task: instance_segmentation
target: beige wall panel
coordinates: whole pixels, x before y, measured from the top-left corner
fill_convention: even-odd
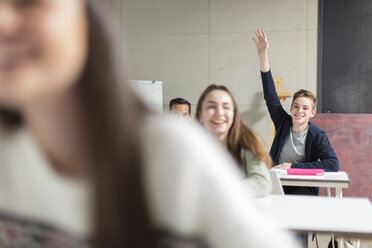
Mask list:
[[[230,88],[239,104],[256,105],[260,105],[264,104],[262,97],[262,88],[259,70],[259,62],[256,49],[251,38],[252,34],[217,34],[211,36],[210,67],[210,81],[214,83],[223,84]],[[306,88],[306,60],[307,52],[306,48],[307,40],[307,31],[295,31],[291,32],[267,32],[271,48],[269,54],[274,77],[283,77],[284,83],[284,90],[292,93],[301,88]]]
[[[307,29],[307,0],[235,0],[211,0],[211,32],[232,32],[251,31],[260,28],[270,30],[303,30]]]
[[[163,81],[163,100],[166,104],[171,98],[178,97],[183,97],[195,104],[201,91],[206,87],[208,79],[208,35],[195,35],[193,36],[181,36],[127,37],[127,42],[123,38],[123,44],[127,43],[129,59],[132,69],[131,78],[141,80],[158,80]],[[127,52],[123,51],[124,55]]]
[[[122,7],[123,16],[122,21],[125,26],[125,31],[127,35],[153,35],[176,34],[186,34],[205,33],[209,32],[209,0],[123,0]]]
[[[241,34],[219,34],[211,35],[210,50],[210,57],[209,61],[210,65],[210,82],[213,83],[226,85],[233,93],[238,103],[241,104],[258,105],[263,104],[260,96],[257,101],[256,93],[262,91],[259,70],[259,62],[253,41],[251,39],[252,34],[245,33]]]
[[[308,0],[308,29],[318,29],[318,1],[320,0]]]
[[[296,31],[292,32],[269,32],[268,35],[270,43],[270,49],[269,54],[273,76],[274,77],[283,77],[283,91],[289,92],[293,95],[298,90],[302,88],[306,88],[307,72],[306,74],[307,66],[307,31]]]
[[[309,30],[308,33],[308,42],[307,69],[307,89],[317,95],[317,38],[318,40],[317,30]]]

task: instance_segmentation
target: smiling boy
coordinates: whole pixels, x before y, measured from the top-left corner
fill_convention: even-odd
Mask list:
[[[304,90],[297,91],[294,95],[290,110],[290,115],[284,110],[276,93],[274,82],[272,77],[267,53],[269,45],[263,30],[256,31],[257,40],[253,37],[260,60],[260,67],[265,101],[272,120],[275,126],[276,134],[270,152],[270,154],[274,162],[274,168],[285,169],[292,168],[323,169],[328,172],[334,172],[339,170],[339,163],[335,152],[331,145],[325,132],[310,122],[310,119],[314,117],[316,113],[316,98],[310,91]],[[303,187],[283,187],[286,194],[319,195],[319,188]]]

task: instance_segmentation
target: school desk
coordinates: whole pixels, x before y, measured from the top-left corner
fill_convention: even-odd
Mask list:
[[[355,238],[372,239],[372,205],[368,198],[352,198],[346,197],[342,198],[315,196],[283,195],[270,195],[266,197],[254,199],[254,203],[263,214],[271,218],[275,218],[283,228],[300,233],[309,233],[314,232],[318,233],[333,234],[340,237]]]
[[[292,186],[315,187],[326,187],[329,196],[331,196],[331,188],[335,188],[335,196],[341,198],[342,196],[342,189],[347,188],[350,183],[350,180],[347,173],[343,171],[338,172],[325,172],[323,176],[312,176],[292,175],[288,175],[278,172],[279,176],[282,186]]]

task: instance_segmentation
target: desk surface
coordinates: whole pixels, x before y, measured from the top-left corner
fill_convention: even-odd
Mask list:
[[[271,195],[267,197],[255,199],[255,203],[260,211],[272,218],[277,219],[282,226],[287,229],[299,232],[308,233],[308,232],[329,233],[346,237],[367,238],[372,238],[372,206],[370,201],[366,198],[335,198],[312,196],[289,196]]]
[[[298,186],[321,187],[336,187],[347,188],[350,183],[350,180],[347,173],[345,172],[325,172],[324,176],[312,176],[292,175],[288,175],[279,173],[279,177],[282,184],[282,185],[287,186]]]

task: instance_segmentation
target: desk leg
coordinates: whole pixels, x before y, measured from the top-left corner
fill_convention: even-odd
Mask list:
[[[344,248],[344,241],[343,237],[339,237],[338,240],[338,247],[343,248]]]
[[[331,239],[332,244],[332,248],[335,248],[335,236],[336,235],[332,234]]]
[[[327,193],[330,198],[332,196],[331,193],[330,187],[327,187]]]
[[[342,198],[342,188],[336,187],[335,190],[336,198]],[[341,237],[339,238],[338,239],[338,244],[340,248],[344,248],[344,239],[345,238]]]
[[[357,239],[353,240],[353,247],[356,248],[360,248],[360,239]]]

